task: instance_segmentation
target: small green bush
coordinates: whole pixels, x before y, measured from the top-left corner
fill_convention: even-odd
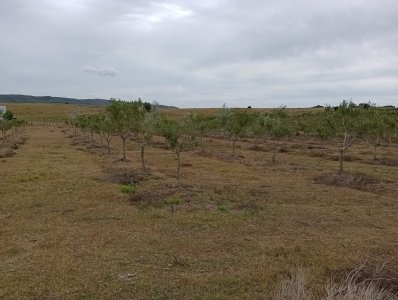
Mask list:
[[[131,193],[131,194],[135,192],[136,190],[136,185],[130,184],[124,184],[120,186],[120,191],[123,193]]]
[[[228,206],[225,204],[219,204],[217,207],[218,210],[221,211],[227,211],[228,210]]]
[[[171,209],[172,214],[174,214],[175,210],[175,206],[180,204],[181,203],[181,199],[180,195],[177,194],[169,197],[165,200],[165,204],[169,205]]]
[[[181,199],[180,195],[176,194],[178,195],[175,195],[168,197],[165,201],[166,204],[171,205],[176,205],[180,204],[181,200]]]

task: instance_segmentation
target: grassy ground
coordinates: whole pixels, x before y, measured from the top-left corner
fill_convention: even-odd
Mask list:
[[[48,104],[38,103],[34,104],[16,103],[6,103],[7,109],[12,111],[17,118],[22,119],[29,121],[44,123],[55,122],[62,122],[67,119],[71,117],[71,115],[77,113],[84,114],[97,113],[104,109],[104,107],[98,106],[88,106],[68,104]]]
[[[138,147],[130,140],[128,155],[130,162],[120,162],[121,152],[120,141],[115,137],[112,143],[113,154],[103,156],[104,148],[87,144],[82,144],[81,140],[69,137],[72,131],[56,126],[33,126],[26,129],[27,142],[18,149],[15,157],[0,159],[0,298],[9,299],[24,298],[119,299],[176,299],[218,299],[271,298],[276,284],[300,266],[310,275],[309,284],[313,291],[320,292],[325,282],[332,274],[351,269],[366,260],[376,263],[389,261],[395,267],[398,254],[398,171],[396,166],[373,164],[369,145],[361,144],[355,146],[346,165],[348,171],[357,171],[380,180],[347,188],[318,183],[314,178],[337,170],[337,147],[332,144],[324,146],[316,142],[294,139],[286,142],[276,164],[271,164],[271,145],[264,145],[262,151],[252,151],[253,140],[240,141],[237,158],[231,157],[228,143],[224,140],[206,139],[205,150],[183,152],[182,185],[175,186],[175,159],[172,152],[164,148],[161,138],[146,152],[149,174],[143,175],[140,168]],[[140,183],[133,195],[123,194],[119,188],[125,173]],[[398,156],[398,146],[383,145],[379,155],[394,162]],[[166,202],[172,197],[181,199],[174,212]],[[23,108],[14,107],[19,115]]]

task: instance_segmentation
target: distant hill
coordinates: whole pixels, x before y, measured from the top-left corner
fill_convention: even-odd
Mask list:
[[[0,103],[40,103],[63,104],[69,104],[88,105],[101,106],[105,106],[109,104],[110,100],[100,99],[81,99],[61,97],[43,96],[35,96],[25,95],[11,94],[9,95],[0,95]],[[159,104],[158,107],[166,109],[177,108],[173,106],[168,106]]]

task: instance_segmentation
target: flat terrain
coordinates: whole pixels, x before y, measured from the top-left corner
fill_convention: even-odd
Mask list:
[[[182,184],[178,187],[175,182],[175,158],[159,138],[146,152],[149,171],[146,175],[140,170],[139,149],[131,140],[128,145],[128,162],[121,162],[120,138],[114,137],[110,156],[100,145],[96,136],[96,147],[72,136],[72,129],[60,126],[29,126],[18,136],[27,136],[26,144],[20,146],[15,156],[0,159],[0,298],[9,299],[31,298],[110,299],[198,299],[218,299],[271,298],[276,285],[293,270],[301,267],[307,273],[310,289],[320,293],[329,277],[350,270],[367,260],[371,264],[386,263],[397,272],[398,242],[398,169],[395,163],[398,158],[398,145],[382,145],[378,154],[386,160],[373,163],[371,147],[364,143],[356,145],[348,154],[347,172],[361,172],[363,181],[336,187],[328,174],[338,169],[336,144],[324,145],[316,141],[292,139],[285,142],[275,164],[271,163],[271,145],[254,146],[254,140],[240,140],[236,158],[232,157],[228,142],[221,139],[205,139],[204,149],[182,153]],[[121,193],[120,184],[128,177],[137,182],[137,190],[133,195]],[[180,199],[173,214],[167,199]],[[15,106],[18,115],[23,115],[24,108]]]

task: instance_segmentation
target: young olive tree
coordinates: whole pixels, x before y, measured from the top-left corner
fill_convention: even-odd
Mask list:
[[[239,138],[243,137],[252,122],[252,117],[246,110],[232,109],[228,108],[224,105],[221,111],[218,116],[220,127],[230,140],[232,145],[232,154],[235,155],[236,142],[237,142]]]
[[[67,124],[71,126],[73,129],[73,135],[76,136],[78,135],[78,128],[79,130],[78,122],[79,112],[75,111],[76,112],[71,113],[68,120],[67,119]]]
[[[99,128],[101,139],[105,139],[107,146],[107,151],[109,155],[111,152],[110,144],[112,140],[114,135],[116,134],[116,130],[114,124],[111,120],[108,114],[104,113],[99,115]]]
[[[132,128],[133,128],[132,135],[134,140],[138,145],[140,149],[142,168],[145,172],[146,168],[145,157],[145,152],[146,146],[150,144],[154,136],[157,132],[159,120],[160,115],[156,108],[151,106],[146,105],[149,103],[145,102],[141,105],[139,102],[138,108],[132,120],[133,125]]]
[[[389,126],[388,119],[385,111],[381,109],[377,109],[376,107],[372,107],[365,112],[366,116],[366,121],[367,125],[366,132],[366,136],[368,140],[373,147],[373,160],[377,160],[377,150],[380,145],[381,141],[386,138]]]
[[[387,134],[390,146],[393,143],[393,139],[397,140],[398,136],[398,110],[396,109],[394,110],[389,110],[389,113],[386,120],[387,130]]]
[[[273,149],[272,162],[276,163],[276,157],[279,150],[279,144],[282,139],[286,137],[291,135],[293,131],[289,125],[289,117],[286,110],[286,107],[282,106],[281,108],[275,109],[270,113],[265,113],[261,114],[257,117],[255,129],[256,134],[260,135],[265,140],[272,140],[274,145]]]
[[[356,107],[355,103],[344,100],[336,109],[325,109],[325,122],[324,126],[327,126],[333,134],[341,139],[341,143],[339,149],[339,172],[342,173],[344,172],[344,156],[345,154],[359,137],[363,136],[366,131],[366,120],[364,110],[360,108]]]
[[[12,129],[13,125],[12,121],[3,119],[0,119],[0,130],[2,133],[2,138],[4,143],[7,139],[7,135],[8,131]]]
[[[195,141],[193,138],[192,132],[188,129],[192,128],[190,124],[187,124],[187,119],[178,120],[166,119],[163,115],[158,126],[160,134],[164,137],[166,142],[174,153],[175,153],[177,162],[177,184],[181,183],[180,182],[180,173],[181,159],[180,161],[181,152],[186,150],[191,149],[195,146]]]
[[[8,110],[1,116],[0,117],[0,130],[2,134],[2,138],[3,142],[8,141],[6,140],[10,137],[11,140],[16,136],[17,132],[17,128],[26,125],[26,121],[16,119],[11,112]],[[11,129],[11,134],[9,135],[8,133]],[[9,113],[7,117],[7,112],[10,112],[10,115]]]
[[[86,137],[89,131],[89,120],[87,115],[80,115],[75,119],[77,128],[79,128],[82,134],[83,139],[83,143],[87,142],[86,141]]]
[[[110,104],[106,107],[106,111],[109,116],[109,118],[116,133],[122,140],[122,160],[125,161],[127,160],[126,155],[126,142],[128,138],[131,134],[131,117],[135,109],[135,104],[112,98]]]
[[[203,148],[203,136],[207,133],[211,131],[215,127],[215,118],[211,116],[207,116],[200,112],[192,112],[187,115],[187,118],[190,125],[191,123],[193,134],[198,137],[198,145]]]
[[[97,114],[93,114],[95,115],[89,115],[87,116],[87,120],[88,124],[87,125],[90,136],[91,143],[93,144],[95,143],[94,134],[99,134],[100,130],[99,123],[99,115]],[[101,143],[102,145],[102,140],[100,137]]]

